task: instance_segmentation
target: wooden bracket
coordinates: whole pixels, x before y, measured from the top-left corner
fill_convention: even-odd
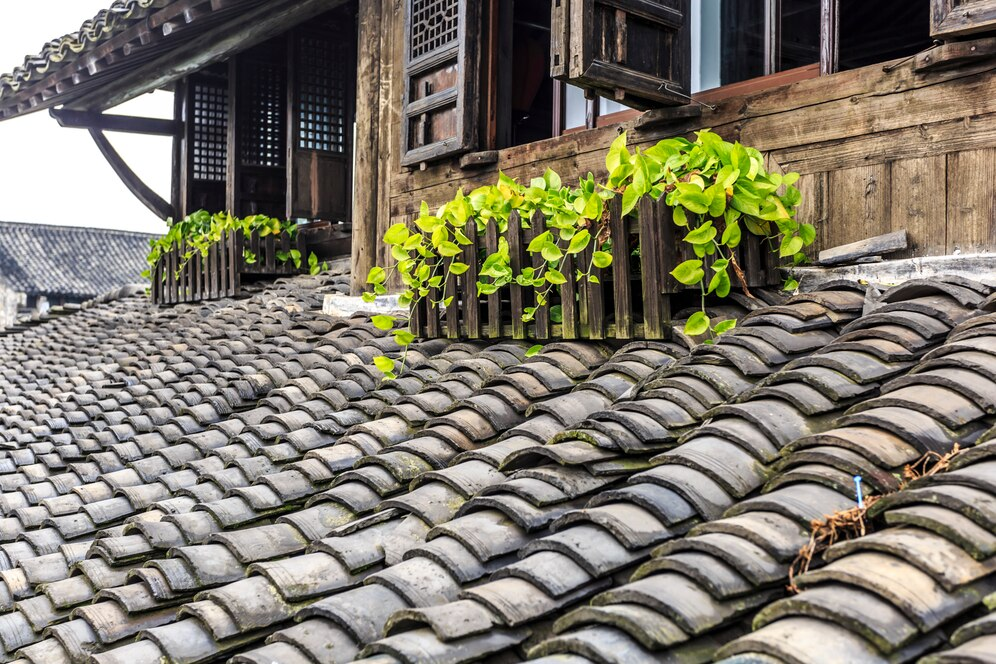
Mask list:
[[[175,212],[172,205],[167,202],[143,182],[135,172],[131,169],[105,136],[101,130],[92,127],[89,132],[100,151],[114,171],[131,192],[149,209],[162,219],[166,219],[174,216]]]
[[[497,163],[499,158],[499,152],[496,150],[488,150],[484,151],[473,152],[463,155],[459,160],[460,169],[476,168],[491,165]]]
[[[92,129],[103,131],[113,131],[142,134],[169,136],[178,136],[182,134],[183,123],[173,120],[132,116],[112,115],[95,112],[50,108],[49,113],[62,127]]]
[[[996,37],[988,37],[967,41],[950,42],[925,51],[915,57],[913,68],[917,72],[929,70],[952,68],[966,62],[987,58],[996,57]]]

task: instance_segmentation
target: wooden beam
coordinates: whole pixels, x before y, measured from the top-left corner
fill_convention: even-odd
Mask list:
[[[48,113],[58,122],[61,127],[91,129],[153,135],[172,136],[177,136],[181,134],[183,129],[182,123],[172,120],[155,118],[115,115],[65,109],[57,109],[51,108]]]
[[[89,132],[101,153],[114,171],[133,194],[149,209],[162,219],[166,219],[174,216],[173,207],[146,185],[128,165],[112,145],[100,129],[91,128]]]
[[[908,245],[908,237],[906,229],[889,233],[828,249],[820,252],[818,263],[822,265],[832,265],[853,262],[863,258],[885,254],[906,249]]]
[[[99,87],[65,106],[75,110],[106,110],[142,94],[149,92],[213,63],[226,59],[238,52],[285,32],[290,27],[344,4],[347,0],[272,0],[240,15],[232,21],[219,26],[216,30],[184,44],[145,65]]]

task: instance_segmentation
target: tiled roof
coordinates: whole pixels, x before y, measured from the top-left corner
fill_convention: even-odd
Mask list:
[[[67,65],[115,35],[143,20],[154,11],[168,4],[172,0],[115,0],[109,8],[101,11],[93,18],[85,21],[78,30],[46,43],[38,54],[26,56],[22,64],[9,73],[0,74],[0,99],[43,77],[55,68]]]
[[[951,647],[985,653],[993,622],[984,616],[983,598],[996,589],[996,442],[986,442],[996,414],[996,306],[988,286],[957,279],[909,283],[880,294],[846,282],[764,307],[734,300],[715,313],[742,316],[741,324],[715,344],[561,342],[525,359],[527,344],[431,341],[413,345],[403,377],[385,384],[370,360],[395,346],[365,318],[334,319],[319,313],[322,293],[346,288],[343,275],[283,280],[245,299],[154,311],[136,297],[98,304],[0,339],[0,439],[0,610],[1,658],[23,662],[122,663],[231,661],[240,663],[540,661],[545,663],[668,662],[904,662]],[[869,510],[869,535],[833,546],[787,594],[788,566],[807,539],[811,520],[855,505],[855,474],[863,476],[868,494],[886,495]],[[938,473],[903,485],[898,473],[928,452],[947,454],[956,443],[968,448]]]
[[[14,290],[32,295],[40,294],[59,295],[81,299],[91,298],[116,288],[141,281],[140,273],[146,268],[145,258],[149,250],[149,240],[157,236],[149,234],[90,228],[7,222],[0,222],[0,281]]]

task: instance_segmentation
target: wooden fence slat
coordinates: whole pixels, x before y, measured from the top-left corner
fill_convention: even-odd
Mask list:
[[[229,233],[229,260],[228,264],[229,296],[235,296],[238,292],[240,288],[240,276],[244,269],[244,243],[245,239],[242,232],[233,231]]]
[[[475,219],[471,218],[463,228],[464,233],[471,243],[464,246],[461,256],[461,262],[468,265],[468,269],[459,279],[461,285],[462,297],[457,299],[463,299],[463,310],[466,338],[477,339],[481,337],[480,303],[476,293],[478,276],[478,237]]]
[[[536,339],[541,340],[549,339],[551,335],[550,322],[550,301],[543,306],[539,305],[538,298],[543,290],[547,290],[544,284],[535,290],[536,306],[534,318]],[[531,218],[529,240],[531,240],[544,232],[546,228],[544,215],[537,210]],[[533,255],[533,267],[539,269],[544,263],[544,258],[538,253]]]
[[[177,263],[179,275],[177,279],[178,285],[178,302],[188,302],[187,279],[187,265],[184,259],[184,255],[186,251],[186,245],[185,241],[180,241],[178,248],[178,252]]]
[[[152,273],[152,277],[151,282],[153,303],[160,304],[164,302],[163,293],[163,283],[162,279],[163,275],[163,258],[161,254],[160,257],[153,266]]]
[[[606,335],[606,325],[605,306],[601,270],[596,269],[592,271],[592,275],[599,279],[599,283],[592,283],[586,279],[582,281],[580,292],[586,303],[587,321],[587,339],[604,339]],[[592,243],[578,255],[578,260],[585,266],[591,265],[594,243]]]
[[[629,339],[633,337],[633,310],[630,277],[630,266],[628,225],[621,213],[621,203],[618,198],[609,202],[609,227],[612,249],[612,263],[611,267],[614,298],[615,324],[615,337],[621,339]]]
[[[448,298],[449,304],[445,306],[445,320],[447,336],[452,339],[458,339],[460,336],[460,295],[457,276],[447,269],[446,271],[445,286],[443,290],[443,295],[444,303]],[[447,266],[454,261],[454,258],[445,259]]]
[[[524,243],[527,233],[522,227],[522,221],[518,211],[513,211],[510,216],[507,230],[510,254],[510,266],[514,274],[521,274],[525,258]],[[512,336],[516,339],[524,339],[526,335],[526,326],[522,319],[522,315],[525,305],[525,289],[514,282],[510,285],[510,301]]]
[[[639,203],[640,244],[641,250],[643,312],[644,318],[644,337],[648,339],[664,339],[665,313],[661,303],[668,296],[661,294],[668,286],[664,276],[669,260],[673,261],[676,256],[673,244],[674,239],[672,231],[670,251],[666,249],[668,243],[666,229],[673,229],[673,225],[660,214],[662,203],[655,203],[648,197],[643,197]]]
[[[577,266],[574,254],[566,254],[562,263],[563,273],[567,280],[560,288],[561,297],[562,329],[562,336],[566,339],[575,339],[579,338],[577,297],[578,287],[575,277]]]
[[[192,272],[193,286],[192,298],[196,301],[203,300],[203,262],[204,258],[199,250],[195,250],[196,252],[192,260],[194,263]]]
[[[497,292],[487,296],[487,312],[488,322],[485,334],[488,337],[494,339],[502,336],[502,306],[501,293]],[[490,221],[486,226],[484,242],[485,250],[488,255],[495,253],[498,249],[499,244],[498,237],[497,222]],[[477,268],[474,266],[475,274]]]
[[[426,333],[429,338],[438,338],[440,335],[440,312],[439,307],[433,303],[439,299],[439,294],[438,289],[430,288],[426,299]],[[427,263],[429,267],[429,273],[432,274],[434,265],[432,259],[427,259]]]
[[[268,273],[275,273],[277,265],[275,254],[276,253],[275,240],[273,234],[266,236],[261,244],[261,248],[265,256],[264,270]],[[257,264],[261,261],[257,260]]]
[[[207,286],[210,299],[218,298],[219,283],[218,282],[218,263],[219,247],[217,242],[209,246],[207,264],[208,282]]]
[[[283,263],[277,262],[277,271],[281,273],[293,274],[295,271],[293,260],[288,256],[287,260]],[[279,251],[286,253],[289,253],[291,247],[290,236],[286,233],[281,233],[279,236]]]

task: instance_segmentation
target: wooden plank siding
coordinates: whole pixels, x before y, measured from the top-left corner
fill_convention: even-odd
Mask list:
[[[904,228],[910,233],[911,247],[904,255],[915,256],[996,249],[996,152],[988,146],[996,145],[996,62],[988,60],[937,71],[916,72],[908,61],[887,72],[879,65],[806,80],[768,90],[720,100],[715,111],[703,109],[701,117],[677,117],[674,122],[640,127],[637,120],[500,150],[496,165],[462,169],[457,158],[409,171],[398,169],[396,131],[385,132],[385,126],[397,127],[388,113],[381,113],[381,148],[387,147],[390,165],[380,167],[380,184],[391,196],[379,196],[378,235],[390,224],[415,214],[422,199],[435,206],[452,197],[458,187],[466,191],[496,181],[498,169],[525,182],[550,166],[570,182],[590,171],[604,178],[604,152],[620,130],[628,130],[631,145],[648,146],[665,137],[690,133],[709,126],[729,140],[739,140],[763,150],[772,169],[802,172],[799,184],[804,196],[799,218],[818,226],[816,250]],[[383,68],[399,67],[400,55],[384,56]],[[381,93],[393,89],[389,73],[382,70]],[[377,248],[377,260],[387,261],[386,246]],[[386,29],[381,48],[395,39]],[[364,276],[370,266],[358,265]]]

